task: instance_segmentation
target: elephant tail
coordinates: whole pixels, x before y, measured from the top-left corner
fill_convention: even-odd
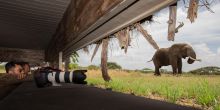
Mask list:
[[[146,62],[150,62],[154,60],[152,59],[148,61]]]

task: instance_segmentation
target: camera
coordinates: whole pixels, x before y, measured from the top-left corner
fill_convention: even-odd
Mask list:
[[[51,86],[53,84],[62,83],[66,83],[83,84],[87,84],[86,80],[85,82],[86,76],[86,74],[84,74],[88,71],[86,70],[77,70],[70,72],[71,71],[62,72],[62,71],[50,68],[44,68],[34,71],[34,79],[36,86],[40,88],[45,87]]]

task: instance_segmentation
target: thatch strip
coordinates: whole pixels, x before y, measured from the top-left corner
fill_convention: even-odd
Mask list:
[[[116,33],[115,34],[115,35],[119,42],[119,46],[122,48],[120,49],[124,49],[126,44],[125,30],[121,30]]]
[[[110,39],[106,38],[102,40],[102,45],[101,60],[101,66],[102,76],[105,81],[110,81],[111,79],[109,75],[108,74],[107,62],[108,58],[108,44],[109,40]]]
[[[184,23],[183,22],[179,22],[179,24],[177,28],[175,29],[175,33],[178,33],[178,30],[184,26]]]
[[[89,50],[87,45],[86,47],[83,47],[83,51],[88,54],[89,54]]]
[[[215,1],[213,0],[209,2],[208,1],[210,0],[206,1],[208,0],[203,0],[201,1],[203,5],[201,6],[205,6],[207,10],[211,12],[211,13],[215,13],[214,12],[210,7],[210,5]]]
[[[174,4],[170,6],[169,7],[169,14],[168,29],[168,41],[174,41],[176,26],[176,22],[177,8],[177,3]]]
[[[93,59],[96,54],[101,43],[101,41],[100,41],[96,43],[96,46],[93,53],[91,59],[91,63]]]
[[[130,28],[128,27],[124,29],[119,31],[120,32],[115,33],[115,35],[119,42],[119,44],[121,48],[121,49],[125,49],[125,53],[127,53],[128,46],[130,46],[131,39],[130,36]]]
[[[198,8],[199,4],[199,0],[190,0],[189,5],[187,16],[187,17],[191,22],[192,24],[194,22],[197,17]]]
[[[125,35],[126,39],[125,52],[126,54],[127,52],[128,46],[130,46],[131,41],[130,32],[130,28],[128,26],[126,29]]]
[[[148,34],[148,32],[142,27],[140,23],[136,23],[135,26],[139,32],[143,33],[142,34],[146,39],[155,49],[159,49],[159,47],[156,42],[155,42],[150,34]]]

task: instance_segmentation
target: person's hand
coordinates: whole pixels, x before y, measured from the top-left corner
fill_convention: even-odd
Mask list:
[[[26,76],[27,75],[22,73],[17,75],[17,79],[24,79]]]

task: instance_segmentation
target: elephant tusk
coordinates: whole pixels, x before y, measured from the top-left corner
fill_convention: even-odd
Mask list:
[[[201,63],[201,59],[195,59],[189,56],[190,59],[196,61],[200,61]]]

